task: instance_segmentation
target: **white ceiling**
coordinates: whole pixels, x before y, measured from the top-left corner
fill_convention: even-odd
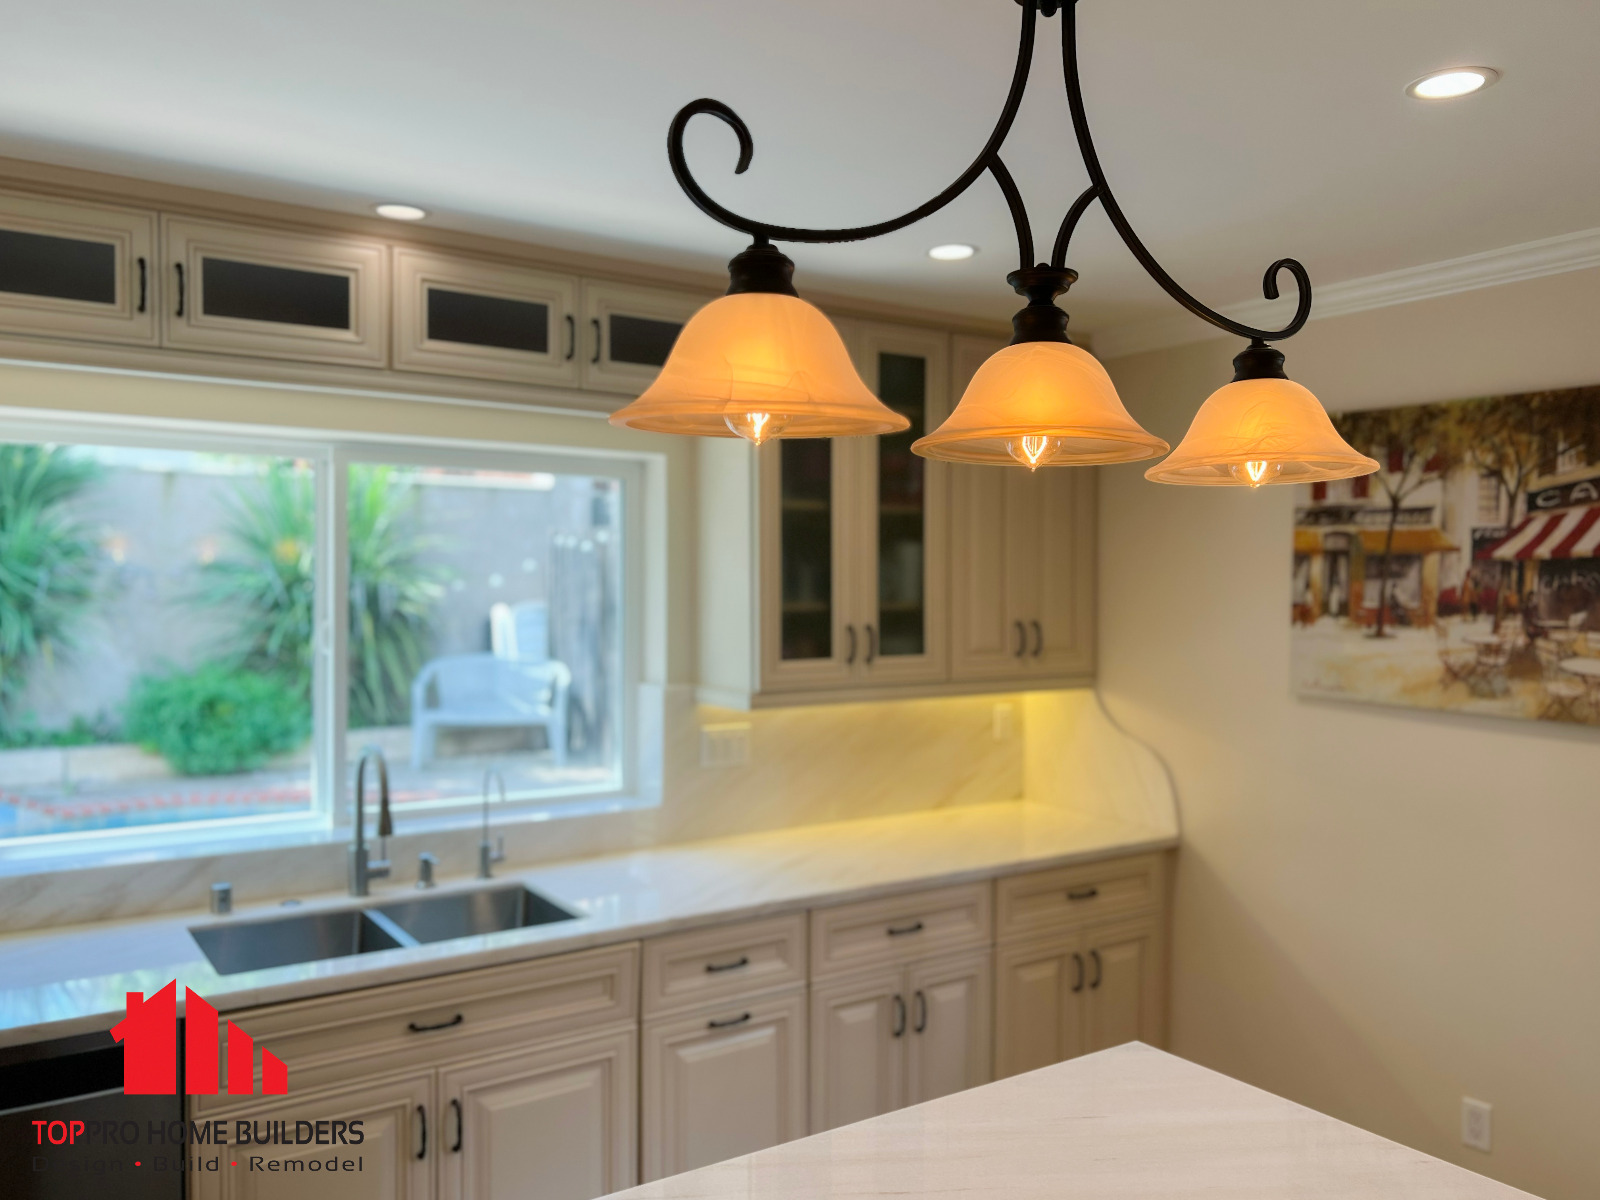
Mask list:
[[[359,211],[385,198],[423,204],[441,225],[708,268],[741,249],[742,237],[703,218],[677,190],[666,165],[665,130],[675,108],[699,95],[723,99],[744,115],[757,141],[752,170],[734,177],[732,132],[700,117],[688,140],[691,159],[708,190],[731,207],[774,222],[833,226],[879,220],[919,204],[960,172],[986,138],[1008,81],[1020,11],[1011,0],[586,0],[141,0],[57,0],[9,6],[0,55],[0,153]],[[1189,288],[1216,305],[1254,297],[1267,262],[1293,253],[1326,283],[1600,226],[1600,113],[1593,56],[1600,47],[1600,4],[1592,0],[1209,0],[1081,0],[1086,100],[1112,186],[1148,244]],[[804,285],[1001,318],[1019,306],[1002,281],[1016,262],[1008,217],[992,181],[981,179],[963,199],[921,225],[869,244],[790,248]],[[1087,182],[1071,139],[1060,79],[1058,18],[1042,21],[1033,85],[1005,154],[1033,209],[1037,240],[1048,247],[1063,208]],[[1083,225],[1071,262],[1083,275],[1068,304],[1081,329],[1142,320],[1171,310],[1094,211]],[[1401,92],[1419,74],[1459,63],[1497,66],[1505,78],[1477,97],[1424,106]],[[926,247],[960,239],[982,247],[967,263],[933,264]]]

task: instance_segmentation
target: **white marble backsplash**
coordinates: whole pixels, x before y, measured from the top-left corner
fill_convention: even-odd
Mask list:
[[[695,706],[689,687],[666,688],[661,717],[661,759],[645,766],[646,803],[623,811],[495,824],[507,840],[508,868],[745,833],[1018,799],[1023,796],[1030,701],[1005,695],[783,708],[746,713]],[[322,842],[222,854],[150,855],[141,861],[30,873],[0,873],[0,931],[19,931],[193,909],[204,904],[211,882],[228,880],[240,905],[339,888],[345,876],[346,840],[336,836]],[[422,850],[438,855],[440,879],[469,875],[475,867],[477,828],[407,834],[403,824],[388,848],[398,878],[409,877]],[[731,768],[700,767],[700,726],[728,722],[750,723],[751,763]],[[996,739],[995,705],[1010,705],[1010,734]]]

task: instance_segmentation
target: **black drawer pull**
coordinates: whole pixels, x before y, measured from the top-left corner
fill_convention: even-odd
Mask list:
[[[183,263],[174,263],[177,285],[177,299],[175,316],[182,318],[185,314],[186,293],[185,278],[185,269]]]
[[[148,287],[148,265],[145,257],[141,256],[137,258],[139,274],[139,296],[137,308],[137,312],[142,313],[147,311]]]
[[[719,1020],[711,1019],[708,1023],[708,1029],[721,1029],[739,1026],[752,1020],[752,1013],[746,1012],[738,1017]]]
[[[597,364],[601,363],[603,338],[601,322],[598,318],[591,318],[591,322],[595,341],[591,364]]]
[[[1014,625],[1017,639],[1014,655],[1020,658],[1026,653],[1027,636],[1024,624],[1021,620],[1015,620]]]
[[[918,1014],[914,1029],[916,1033],[921,1034],[926,1030],[928,1022],[928,1008],[926,996],[923,990],[919,989],[915,992],[914,998],[916,1002]]]
[[[886,931],[888,936],[893,937],[917,933],[924,929],[924,923],[921,919],[905,926],[891,926]]]
[[[1071,901],[1080,901],[1095,898],[1098,894],[1098,888],[1094,886],[1085,888],[1067,891],[1067,898]]]
[[[1095,949],[1090,952],[1091,959],[1094,965],[1095,971],[1094,977],[1092,981],[1089,985],[1091,989],[1098,989],[1101,985],[1103,977],[1103,965],[1099,950]]]
[[[707,963],[705,969],[707,973],[716,973],[728,971],[748,966],[750,962],[748,955],[742,955],[738,960],[726,963]]]
[[[1031,623],[1034,635],[1034,644],[1032,652],[1032,657],[1039,658],[1042,652],[1043,640],[1042,628],[1041,623],[1037,620],[1033,620]]]
[[[462,1105],[458,1098],[451,1098],[450,1104],[454,1111],[456,1122],[456,1134],[454,1142],[451,1148],[452,1153],[458,1153],[462,1151],[464,1131],[464,1117]]]
[[[907,1026],[907,1008],[904,999],[897,993],[893,998],[893,1003],[895,1016],[891,1031],[893,1037],[898,1038],[905,1034]]]
[[[1080,953],[1074,952],[1072,956],[1075,966],[1075,981],[1071,989],[1072,993],[1080,993],[1084,988],[1086,976],[1084,960]]]
[[[413,1033],[422,1033],[443,1030],[464,1024],[464,1014],[458,1012],[449,1020],[435,1024],[419,1025],[414,1022],[408,1023],[407,1029]]]
[[[573,314],[569,313],[564,317],[567,326],[568,344],[565,359],[569,361],[575,357],[576,351],[576,322]]]
[[[427,1118],[426,1109],[421,1105],[417,1105],[416,1110],[419,1121],[420,1135],[419,1148],[415,1157],[419,1160],[425,1159],[427,1152]]]

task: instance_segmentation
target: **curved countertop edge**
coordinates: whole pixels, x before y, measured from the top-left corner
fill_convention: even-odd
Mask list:
[[[493,885],[523,884],[581,915],[572,921],[225,976],[216,973],[187,932],[190,927],[364,906],[343,893],[319,894],[286,909],[282,902],[246,906],[226,918],[193,911],[0,936],[0,1047],[107,1030],[123,1018],[126,991],[154,992],[171,979],[193,989],[225,1012],[487,968],[778,914],[1175,848],[1177,832],[1073,813],[1053,806],[1009,802],[798,827],[508,870],[496,876]],[[399,884],[366,899],[373,906],[417,897],[416,890]],[[482,880],[451,880],[427,894],[477,890]],[[111,968],[93,975],[82,972],[85,961]]]

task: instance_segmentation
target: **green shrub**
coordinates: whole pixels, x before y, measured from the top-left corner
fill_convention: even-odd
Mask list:
[[[74,717],[68,727],[61,729],[41,729],[33,722],[25,722],[0,729],[0,750],[74,747],[113,743],[121,740],[120,733],[102,713],[91,721],[81,716]]]
[[[140,678],[131,689],[126,712],[125,734],[149,752],[158,753],[182,775],[230,774],[252,770],[274,755],[301,745],[310,734],[310,708],[307,696],[273,676],[239,670],[222,663],[209,663],[192,672]]]

